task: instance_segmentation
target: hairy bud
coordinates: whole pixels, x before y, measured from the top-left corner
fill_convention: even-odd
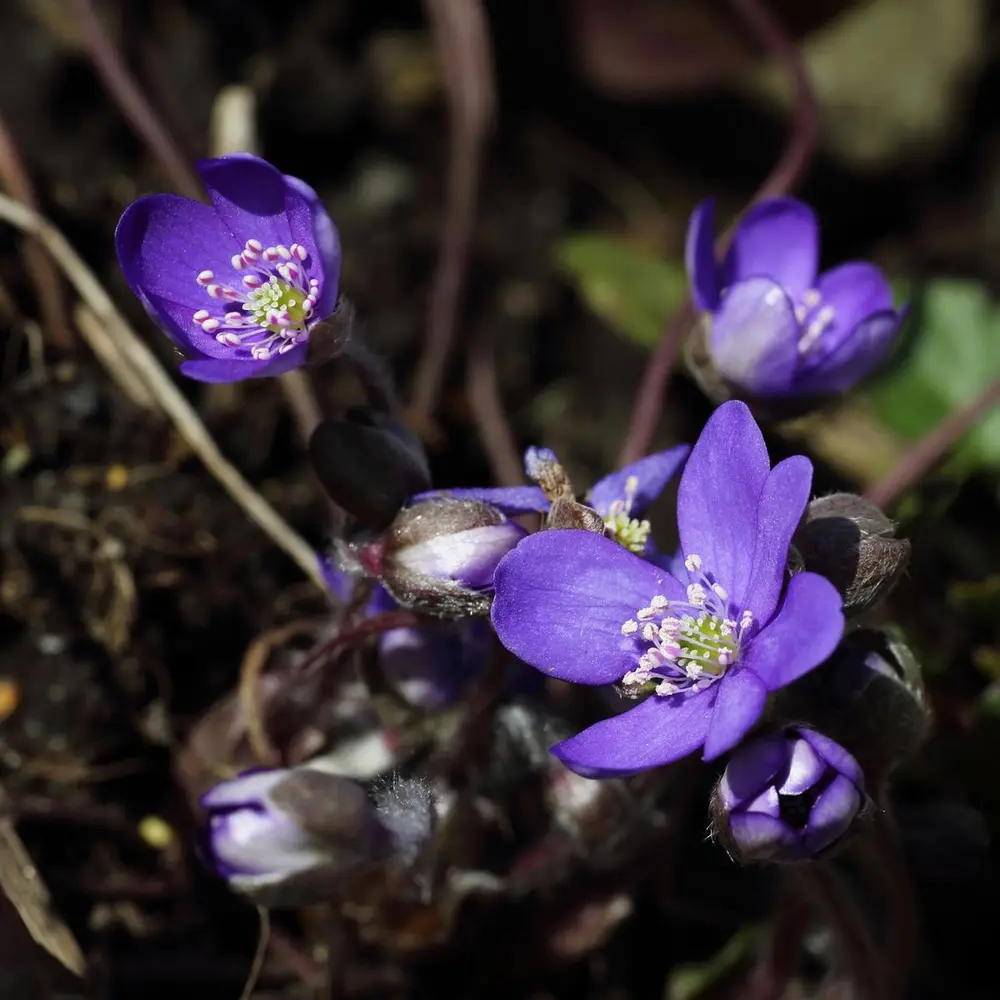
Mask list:
[[[793,544],[806,570],[818,573],[831,581],[843,595],[845,615],[859,615],[884,599],[895,586],[909,559],[910,545],[908,540],[894,537],[895,525],[876,507],[860,496],[846,493],[836,493],[812,501],[808,506],[805,518],[793,538]]]
[[[409,863],[434,831],[434,802],[429,786],[418,780],[395,777],[371,799],[359,784],[329,771],[322,759],[293,768],[249,772],[213,787],[201,800],[206,813],[205,852],[218,873],[234,889],[260,905],[272,907],[296,906],[327,899],[376,864],[396,858]]]
[[[400,606],[443,618],[458,618],[487,613],[490,607],[494,571],[498,562],[525,536],[526,531],[494,507],[482,501],[440,497],[420,502],[399,512],[381,540],[359,550],[359,559],[379,580]]]
[[[430,487],[430,475],[425,456],[418,440],[409,430],[383,413],[366,408],[350,410],[347,419],[326,419],[319,424],[310,438],[309,451],[316,474],[329,496],[362,524],[374,530],[384,530],[411,496]]]

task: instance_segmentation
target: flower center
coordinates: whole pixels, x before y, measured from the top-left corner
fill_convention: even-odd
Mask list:
[[[836,321],[836,311],[831,305],[822,305],[822,295],[817,289],[809,289],[803,295],[801,303],[795,306],[795,314],[799,323],[805,326],[798,342],[798,351],[800,355],[806,355],[817,343],[825,332]],[[805,325],[807,318],[809,322]]]
[[[751,613],[744,610],[737,621],[724,588],[702,569],[701,558],[690,554],[684,563],[693,579],[687,588],[686,601],[671,601],[659,594],[621,626],[622,635],[635,641],[639,653],[637,666],[622,677],[621,688],[626,695],[636,697],[650,693],[662,696],[703,690],[719,679],[739,658],[742,640],[753,622]]]
[[[645,553],[652,526],[648,520],[641,520],[631,517],[631,510],[638,487],[638,477],[632,476],[627,479],[625,487],[625,498],[614,501],[610,506],[605,522],[607,536],[635,554],[641,555]]]
[[[309,326],[319,295],[319,279],[307,277],[308,251],[301,245],[265,247],[259,240],[247,240],[242,253],[233,256],[231,261],[234,271],[245,272],[238,286],[223,284],[211,270],[203,270],[196,276],[196,283],[205,290],[209,297],[221,303],[214,310],[200,309],[193,316],[193,321],[220,343],[235,348],[246,347],[254,360],[267,360],[287,352],[308,339]],[[225,305],[240,304],[241,310],[222,311]]]

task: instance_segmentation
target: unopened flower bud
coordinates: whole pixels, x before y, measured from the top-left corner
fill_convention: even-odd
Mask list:
[[[457,618],[488,613],[491,601],[494,571],[499,561],[526,535],[526,531],[494,507],[482,501],[440,497],[420,502],[399,512],[382,539],[358,551],[360,562],[378,577],[385,588],[401,606],[443,618]]]
[[[711,808],[713,832],[739,863],[805,861],[825,852],[845,836],[867,803],[863,773],[857,761],[841,746],[819,732],[808,728],[792,727],[742,745],[734,753],[712,795]]]
[[[373,801],[359,784],[326,770],[320,761],[292,768],[249,772],[215,786],[200,801],[207,814],[206,852],[218,873],[232,888],[264,906],[295,906],[326,899],[370,866],[397,857],[410,861],[433,831],[433,800],[429,788],[418,780],[396,778]]]
[[[910,544],[908,540],[894,537],[896,525],[876,507],[862,497],[846,493],[836,493],[812,501],[807,508],[805,519],[793,538],[793,545],[806,569],[824,576],[834,584],[843,596],[845,615],[858,615],[885,598],[894,587],[909,560]]]
[[[410,497],[430,487],[430,477],[425,456],[419,442],[410,431],[386,415],[366,407],[349,411],[348,419],[326,419],[319,424],[310,438],[309,451],[317,477],[331,498],[364,525],[375,530],[385,529]]]

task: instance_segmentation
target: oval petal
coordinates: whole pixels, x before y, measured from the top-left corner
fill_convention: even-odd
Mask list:
[[[606,684],[620,679],[635,666],[640,651],[637,642],[622,635],[621,626],[658,594],[673,600],[684,600],[685,588],[667,572],[634,555],[610,539],[585,531],[568,529],[544,531],[528,536],[498,564],[494,577],[495,595],[491,615],[494,627],[503,645],[522,660],[551,676],[583,684]]]

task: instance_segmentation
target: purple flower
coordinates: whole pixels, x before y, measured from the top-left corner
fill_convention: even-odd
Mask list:
[[[849,262],[818,275],[819,227],[811,207],[793,198],[772,198],[758,203],[740,220],[721,266],[716,260],[714,248],[714,200],[706,200],[695,209],[688,229],[686,259],[695,305],[711,318],[706,344],[717,371],[726,381],[758,397],[814,396],[843,393],[867,374],[886,353],[904,313],[894,308],[891,289],[880,270],[867,262]]]
[[[315,192],[301,180],[284,175],[263,159],[243,153],[200,162],[198,169],[211,201],[210,205],[172,194],[151,195],[132,203],[122,215],[115,233],[118,260],[127,282],[152,317],[188,359],[181,364],[183,374],[204,382],[226,382],[279,374],[304,364],[311,329],[333,312],[337,297],[340,260],[339,235]]]
[[[830,847],[846,833],[867,802],[863,772],[855,759],[842,746],[813,729],[792,727],[783,732],[747,743],[734,753],[712,798],[713,828],[733,856],[741,862],[768,861],[787,862],[807,860]]]
[[[683,581],[602,536],[574,530],[540,532],[525,539],[497,566],[492,620],[502,643],[519,657],[551,676],[593,686],[618,682],[628,694],[649,696],[634,708],[598,723],[552,750],[570,768],[590,776],[624,775],[674,761],[701,747],[707,761],[733,748],[759,719],[769,693],[795,680],[826,659],[837,648],[844,626],[840,595],[826,579],[805,571],[794,576],[785,588],[789,542],[809,499],[812,465],[800,455],[771,468],[764,440],[746,405],[735,401],[721,405],[705,426],[682,475],[678,498],[678,524],[685,569]]]
[[[645,457],[600,479],[589,491],[585,500],[605,521],[606,535],[637,554],[652,553],[651,525],[641,517],[674,477],[690,452],[690,446],[680,445]],[[418,495],[414,501],[424,497],[445,495],[456,498],[479,499],[491,504],[510,516],[534,512],[546,513],[551,503],[540,486],[484,488],[459,488]],[[551,450],[531,447],[525,453],[525,470],[529,478],[537,479],[543,477],[546,467],[559,467],[559,460]]]

